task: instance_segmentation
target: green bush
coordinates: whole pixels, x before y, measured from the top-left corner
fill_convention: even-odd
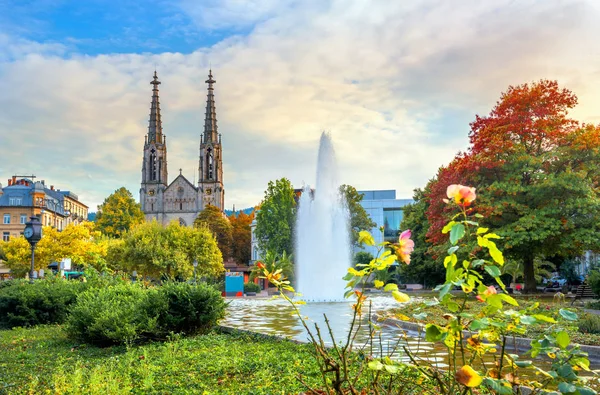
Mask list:
[[[583,333],[596,334],[600,334],[600,316],[592,314],[580,318],[579,323],[579,331]]]
[[[257,293],[261,292],[261,289],[259,285],[253,282],[249,282],[244,284],[244,293],[254,292]]]
[[[0,327],[9,328],[20,326],[32,326],[41,324],[60,323],[65,322],[70,306],[75,303],[78,295],[88,286],[84,283],[76,281],[68,281],[60,279],[48,279],[46,280],[37,280],[33,284],[23,281],[15,281],[11,285],[0,288]]]
[[[141,339],[154,337],[158,327],[157,323],[159,313],[166,310],[166,306],[155,289],[145,289],[136,284],[123,284],[102,288],[93,288],[81,294],[73,308],[66,324],[68,335],[84,341],[101,346],[121,343],[134,342]]]
[[[219,291],[212,286],[202,283],[196,285],[192,285],[188,283],[167,283],[158,289],[158,298],[161,299],[161,305],[167,308],[159,311],[158,322],[159,327],[156,335],[163,338],[171,332],[188,334],[197,333],[204,333],[213,327],[218,321],[224,317],[226,304]]]
[[[600,296],[600,270],[596,269],[595,269],[591,271],[590,272],[587,278],[587,282],[592,290],[595,294],[596,296]]]
[[[80,295],[70,314],[67,324],[67,331],[70,336],[97,345],[105,345],[138,342],[150,339],[163,339],[172,333],[204,333],[214,326],[218,320],[224,317],[225,303],[219,292],[213,287],[205,284],[169,283],[157,288],[145,288],[139,284],[126,283],[97,289],[92,289]]]

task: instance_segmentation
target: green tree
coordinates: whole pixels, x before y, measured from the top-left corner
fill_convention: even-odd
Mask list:
[[[363,198],[363,195],[359,194],[353,186],[347,185],[340,185],[340,193],[343,197],[348,207],[350,215],[350,220],[351,240],[354,247],[358,247],[358,235],[361,230],[371,231],[370,230],[377,225],[370,217],[361,204],[360,204]]]
[[[251,258],[251,224],[254,218],[254,212],[251,212],[249,216],[244,211],[240,211],[236,217],[233,213],[229,218],[232,228],[231,257],[239,264],[248,264]]]
[[[232,231],[232,225],[229,220],[217,206],[207,205],[198,215],[194,222],[194,227],[199,227],[206,226],[213,234],[216,238],[219,248],[220,249],[224,259],[231,257]]]
[[[445,281],[445,271],[444,266],[433,258],[433,245],[428,242],[426,236],[429,229],[429,225],[426,214],[429,204],[426,196],[426,192],[429,186],[429,182],[425,189],[415,189],[413,197],[414,203],[407,205],[403,207],[403,219],[401,225],[401,229],[410,229],[412,237],[415,243],[415,248],[411,255],[411,263],[408,265],[400,265],[399,271],[404,283],[414,283],[423,284],[428,287],[433,287]]]
[[[359,251],[354,255],[353,259],[353,263],[355,267],[359,264],[368,265],[374,258],[374,256],[370,253],[366,251]],[[361,268],[357,266],[357,270],[361,270]]]
[[[170,278],[180,277],[186,279],[193,275],[193,261],[198,260],[197,275],[203,277],[215,278],[224,272],[223,259],[215,238],[206,225],[193,228],[182,226],[175,221],[164,227],[156,221],[142,223],[134,228],[123,237],[123,244],[114,246],[122,256],[122,263],[128,271],[136,270],[139,275],[159,278],[164,275]],[[109,252],[109,256],[113,257],[117,255]]]
[[[284,254],[291,255],[293,251],[293,232],[295,224],[296,214],[296,204],[293,187],[288,179],[282,178],[274,182],[270,181],[266,190],[264,199],[256,216],[257,223],[255,231],[260,251],[264,254],[270,251],[276,254]]]
[[[134,199],[131,193],[125,187],[121,187],[104,200],[103,204],[99,205],[96,217],[96,223],[99,230],[104,234],[113,237],[121,237],[130,229],[134,226],[143,222],[145,218],[140,205]]]

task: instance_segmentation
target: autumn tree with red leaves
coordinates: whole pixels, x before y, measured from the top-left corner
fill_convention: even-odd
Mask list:
[[[478,203],[473,209],[486,217],[484,225],[492,227],[496,233],[502,235],[506,256],[524,263],[525,291],[532,292],[536,289],[534,263],[535,257],[576,256],[585,250],[600,248],[596,235],[600,228],[600,204],[598,182],[600,140],[597,127],[589,126],[580,127],[578,122],[568,117],[568,111],[577,104],[577,97],[567,89],[560,89],[556,81],[543,80],[535,83],[509,87],[488,116],[479,116],[471,123],[470,146],[467,153],[458,155],[449,165],[440,169],[427,197],[430,201],[427,216],[430,223],[428,237],[434,244],[441,245],[446,242],[446,235],[441,235],[441,228],[448,218],[447,207],[442,203],[448,184],[474,185],[478,190]]]

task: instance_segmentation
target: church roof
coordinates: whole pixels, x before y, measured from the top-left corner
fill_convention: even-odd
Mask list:
[[[193,185],[186,177],[181,174],[181,170],[180,169],[180,174],[167,186],[166,190],[168,190],[180,179],[181,179],[192,188],[196,191],[199,189]]]
[[[159,92],[158,85],[162,83],[158,79],[156,70],[154,72],[153,81],[149,82],[152,86],[153,84],[151,105],[148,132],[148,143],[152,142],[163,143],[162,126],[159,96]]]

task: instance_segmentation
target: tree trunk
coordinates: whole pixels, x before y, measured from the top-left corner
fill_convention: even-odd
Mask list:
[[[525,284],[524,289],[524,293],[535,293],[537,290],[536,285],[534,263],[534,256],[530,255],[525,257],[524,262],[524,282]]]

